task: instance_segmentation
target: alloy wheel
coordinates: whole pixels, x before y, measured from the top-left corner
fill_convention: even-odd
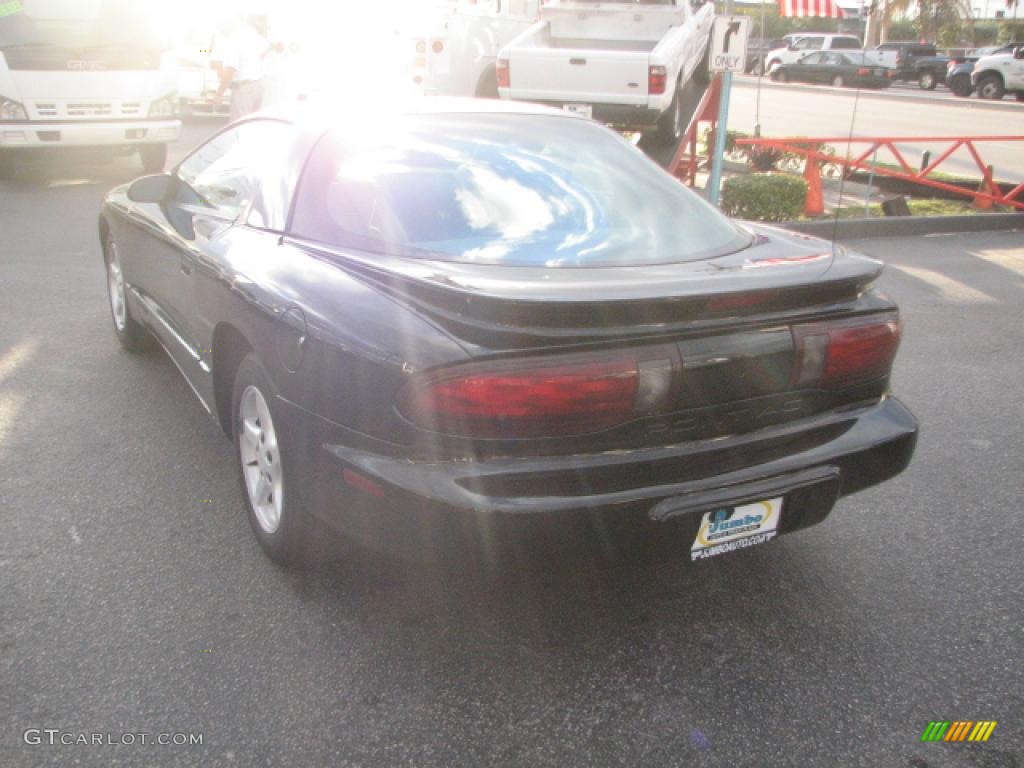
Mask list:
[[[115,243],[111,240],[108,245],[108,294],[115,326],[119,332],[125,331],[127,320],[126,304],[124,283],[118,251]]]
[[[273,534],[280,526],[283,504],[283,473],[275,430],[268,405],[259,389],[251,385],[243,391],[239,407],[240,450],[242,466],[248,497],[258,523],[266,533]]]

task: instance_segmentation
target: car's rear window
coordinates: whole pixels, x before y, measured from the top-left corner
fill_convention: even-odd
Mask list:
[[[297,193],[291,228],[294,235],[336,246],[383,253],[512,266],[587,267],[653,264],[707,258],[743,248],[750,237],[615,133],[587,121],[563,116],[491,114],[408,115],[382,130],[368,131],[360,139],[342,133],[327,133],[314,150]]]

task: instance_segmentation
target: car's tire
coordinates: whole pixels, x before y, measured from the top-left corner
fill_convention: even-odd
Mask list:
[[[783,64],[779,59],[774,59],[769,62],[767,69],[768,72],[771,73],[778,69]]]
[[[970,80],[968,76],[961,75],[951,79],[947,83],[948,88],[955,96],[963,98],[969,97],[973,90]]]
[[[107,285],[108,299],[114,330],[119,342],[124,349],[132,353],[141,353],[153,348],[153,339],[148,330],[133,318],[127,299],[127,288],[124,280],[121,260],[117,245],[109,232],[104,235],[102,244]]]
[[[758,57],[753,64],[750,71],[752,74],[759,77],[764,75],[765,71],[764,62],[762,57]]]
[[[787,74],[784,69],[774,69],[771,74],[771,79],[776,82],[783,83],[787,83],[789,79]]]
[[[168,152],[166,144],[145,144],[139,146],[139,154],[145,174],[155,174],[162,173],[166,165]]]
[[[674,146],[680,139],[686,128],[683,119],[683,107],[681,90],[677,85],[673,99],[668,109],[658,120],[655,138],[657,143],[663,146]]]
[[[251,352],[240,363],[235,376],[232,400],[232,424],[238,477],[249,522],[260,546],[271,559],[283,565],[294,566],[311,565],[317,558],[317,536],[323,541],[322,528],[304,507],[294,479],[293,457],[285,454],[279,442],[282,421],[270,379],[258,357]]]
[[[927,70],[921,73],[918,82],[919,89],[931,91],[935,89],[938,83],[938,78],[934,72]]]
[[[1015,100],[1019,102],[1024,102],[1024,92],[1018,91],[1020,92],[1016,92],[1015,96]]]
[[[845,80],[841,75],[837,75],[832,78],[831,83],[832,87],[840,88],[845,86]]]
[[[997,74],[991,74],[983,77],[978,81],[977,90],[979,97],[990,100],[1001,100],[1005,94],[1005,87],[1002,78]]]

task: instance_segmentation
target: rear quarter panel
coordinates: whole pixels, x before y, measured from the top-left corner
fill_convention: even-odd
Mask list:
[[[264,363],[280,395],[311,413],[368,434],[398,434],[401,425],[391,423],[396,392],[413,371],[466,359],[466,353],[446,334],[330,261],[267,234],[240,227],[233,232],[230,253],[224,266],[227,279],[202,281],[196,301],[211,344],[218,323],[229,322],[241,331]],[[303,335],[301,365],[292,371],[286,364],[286,350]],[[283,319],[289,310],[293,320],[297,311],[305,323],[305,334]]]

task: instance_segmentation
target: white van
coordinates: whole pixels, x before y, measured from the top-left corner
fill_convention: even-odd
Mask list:
[[[44,147],[107,146],[139,153],[146,172],[159,172],[165,165],[168,144],[178,139],[182,125],[176,117],[176,76],[174,56],[168,52],[152,15],[147,13],[148,3],[130,0],[8,0],[0,5],[0,176],[11,174],[15,154]]]

